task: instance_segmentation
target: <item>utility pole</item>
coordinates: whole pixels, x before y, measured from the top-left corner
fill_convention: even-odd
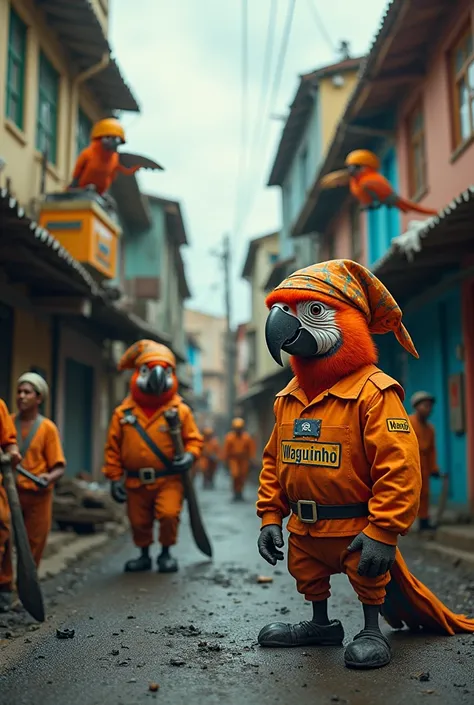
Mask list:
[[[229,425],[230,426],[234,413],[236,391],[235,386],[235,378],[236,372],[235,365],[236,361],[235,348],[235,336],[232,328],[231,307],[231,266],[230,243],[229,235],[225,235],[223,241],[223,252],[222,257],[224,273],[225,297],[226,323],[226,351],[227,373],[227,406]]]

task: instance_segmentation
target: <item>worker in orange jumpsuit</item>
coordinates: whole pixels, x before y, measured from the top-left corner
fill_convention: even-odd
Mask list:
[[[10,511],[7,496],[2,483],[2,478],[0,478],[0,612],[6,612],[10,609],[12,602],[12,593],[13,587],[11,575],[4,572],[2,568],[5,561],[5,556],[10,550]],[[21,455],[17,443],[17,436],[15,427],[13,423],[7,407],[4,401],[0,398],[0,445],[2,452],[10,454],[13,469],[21,462]]]
[[[308,267],[289,276],[266,298],[270,311],[266,325],[266,343],[274,359],[281,365],[281,349],[290,354],[295,378],[277,396],[274,407],[276,424],[264,452],[256,512],[263,522],[257,546],[263,558],[273,565],[283,558],[282,519],[289,516],[288,566],[299,590],[313,606],[312,620],[296,624],[272,623],[263,628],[258,637],[261,646],[271,647],[342,645],[345,634],[340,620],[329,620],[327,612],[331,574],[345,572],[363,607],[365,625],[344,650],[345,666],[364,669],[382,667],[391,661],[391,646],[379,626],[379,611],[393,627],[427,628],[441,633],[474,632],[474,621],[452,613],[423,585],[411,575],[397,548],[398,537],[407,533],[419,510],[421,475],[418,444],[402,403],[404,393],[399,384],[376,367],[377,353],[371,334],[393,331],[401,345],[414,356],[418,356],[409,335],[401,321],[402,312],[389,292],[371,272],[351,260],[335,260]]]
[[[203,485],[204,489],[209,489],[214,487],[214,477],[218,467],[221,451],[219,441],[214,432],[213,428],[208,426],[203,429],[202,433],[204,441],[201,455],[197,462],[197,470],[203,474]]]
[[[224,445],[223,454],[224,460],[227,464],[232,478],[233,483],[234,501],[243,501],[243,491],[250,467],[250,463],[254,460],[256,451],[254,442],[251,436],[245,429],[245,422],[243,418],[238,417],[233,419],[232,424],[232,430],[226,435]]]
[[[418,514],[420,531],[435,529],[430,523],[429,516],[430,482],[430,477],[440,477],[437,460],[435,430],[432,424],[428,422],[436,399],[428,392],[420,391],[413,394],[410,401],[414,412],[409,418],[417,438],[420,452],[422,484],[419,510]]]
[[[54,423],[40,414],[40,407],[47,398],[49,391],[46,381],[39,374],[28,372],[20,376],[17,385],[17,403],[18,413],[12,416],[22,457],[22,467],[43,481],[45,487],[40,487],[31,480],[20,474],[16,476],[18,494],[31,550],[37,568],[40,564],[52,523],[53,488],[56,482],[63,476],[66,464],[58,429]],[[3,575],[8,577],[8,583],[12,581],[12,572],[11,551],[6,551],[1,570]]]
[[[166,346],[147,340],[141,340],[126,351],[119,363],[119,370],[134,369],[130,384],[130,395],[116,408],[110,424],[106,446],[103,473],[111,482],[111,495],[116,502],[126,502],[134,543],[140,550],[140,556],[126,563],[125,572],[150,571],[152,564],[149,550],[153,542],[153,529],[155,518],[160,522],[159,540],[162,548],[157,561],[158,571],[164,573],[178,571],[178,563],[169,550],[177,541],[178,526],[183,500],[183,486],[181,474],[189,471],[201,452],[202,440],[191,411],[177,393],[178,383],[175,372],[176,366],[175,356]],[[164,415],[165,411],[177,407],[180,416],[185,453],[181,459],[175,459],[173,444]]]

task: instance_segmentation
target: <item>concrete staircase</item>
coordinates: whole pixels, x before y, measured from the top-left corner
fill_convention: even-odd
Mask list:
[[[434,541],[430,541],[425,544],[426,549],[436,553],[440,556],[448,559],[458,566],[462,564],[467,568],[474,569],[474,524],[467,524],[461,525],[443,525],[439,527],[435,534]]]

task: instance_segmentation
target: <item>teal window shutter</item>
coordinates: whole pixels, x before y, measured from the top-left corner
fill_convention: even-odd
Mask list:
[[[6,117],[10,119],[18,128],[23,129],[24,125],[24,93],[25,77],[26,55],[26,45],[27,27],[11,8],[10,15],[7,66],[6,105]]]
[[[92,129],[93,123],[85,113],[79,108],[78,112],[77,121],[76,144],[76,152],[78,156],[89,144],[90,140],[90,134]]]
[[[59,77],[58,73],[42,52],[40,53],[39,70],[38,105],[37,122],[36,147],[43,153],[46,149],[48,153],[48,161],[55,165],[57,162],[57,134],[58,112]]]

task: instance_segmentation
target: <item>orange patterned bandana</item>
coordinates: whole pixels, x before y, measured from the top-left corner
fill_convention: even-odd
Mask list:
[[[160,363],[165,363],[175,369],[176,367],[176,360],[174,355],[171,350],[167,347],[154,341],[143,339],[132,345],[123,355],[118,365],[119,370],[139,368],[142,364],[147,364],[151,362]]]
[[[402,312],[395,300],[379,279],[367,269],[358,263],[350,260],[332,260],[310,266],[295,272],[287,278],[271,293],[267,299],[272,304],[275,300],[275,292],[281,289],[297,289],[320,293],[346,303],[360,310],[366,318],[370,332],[376,334],[382,334],[392,331],[401,345],[417,359],[419,356],[408,332],[402,322]]]

